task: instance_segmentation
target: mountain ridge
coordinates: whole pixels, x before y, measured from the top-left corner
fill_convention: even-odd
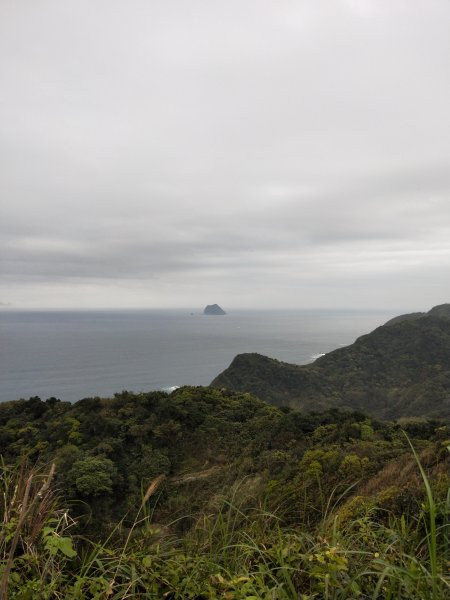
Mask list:
[[[435,306],[427,312],[418,312],[403,314],[395,317],[386,322],[384,325],[391,325],[400,322],[410,320],[416,320],[422,318],[426,316],[437,316],[443,318],[450,318],[450,303],[446,303]]]
[[[317,359],[314,363],[303,365],[285,363],[254,353],[237,355],[229,366],[212,381],[211,386],[229,388],[233,390],[249,392],[276,405],[285,405],[302,410],[319,410],[334,407],[364,411],[379,418],[393,418],[419,416],[450,418],[450,304],[436,306],[428,312],[415,317],[397,318],[360,337],[349,346],[335,350]]]

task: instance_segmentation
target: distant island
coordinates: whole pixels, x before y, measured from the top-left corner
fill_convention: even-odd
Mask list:
[[[203,313],[205,315],[226,315],[226,313],[218,304],[215,304],[211,305],[207,305],[204,310]]]

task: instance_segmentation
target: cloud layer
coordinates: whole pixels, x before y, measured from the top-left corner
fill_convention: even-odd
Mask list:
[[[420,308],[450,300],[450,118],[450,5],[444,0],[379,1],[207,0],[154,2],[150,0],[27,1],[0,5],[0,176],[1,214],[0,301],[18,306],[199,306],[216,301],[228,306],[346,306]]]

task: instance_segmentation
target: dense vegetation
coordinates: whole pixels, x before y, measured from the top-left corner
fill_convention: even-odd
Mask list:
[[[390,419],[408,416],[425,416],[450,419],[450,305],[436,307],[424,315],[420,313],[399,317],[372,332],[357,339],[354,344],[331,352],[308,365],[301,366],[284,363],[256,354],[242,354],[237,356],[228,368],[211,383],[215,386],[248,391],[276,405],[286,405],[305,410],[337,407],[358,410],[377,417]]]
[[[382,423],[361,413],[335,410],[306,414],[270,405],[248,394],[210,388],[181,388],[170,395],[160,392],[137,394],[122,392],[111,399],[87,398],[75,404],[35,398],[0,404],[0,445],[3,457],[0,547],[0,597],[21,599],[68,598],[119,598],[340,599],[365,598],[435,600],[449,597],[449,459],[450,429],[444,421],[421,419]]]

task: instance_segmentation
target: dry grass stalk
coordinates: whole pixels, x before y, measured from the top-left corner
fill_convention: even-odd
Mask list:
[[[160,474],[162,475],[157,476],[149,485],[145,494],[142,501],[143,506],[156,491],[162,482],[165,478],[165,474]]]
[[[14,507],[18,506],[18,520],[15,531],[9,550],[8,556],[0,583],[0,599],[7,600],[9,576],[14,561],[14,557],[21,534],[27,519],[38,503],[42,505],[41,508],[46,508],[41,512],[39,521],[32,524],[33,535],[36,537],[42,528],[52,504],[48,492],[50,484],[55,472],[55,464],[52,464],[50,471],[44,482],[37,492],[32,495],[32,485],[35,480],[36,473],[32,471],[27,474],[25,465],[22,463],[17,484],[14,487],[14,491],[8,507],[6,507],[6,492],[5,495],[5,515],[6,519],[14,513]]]

